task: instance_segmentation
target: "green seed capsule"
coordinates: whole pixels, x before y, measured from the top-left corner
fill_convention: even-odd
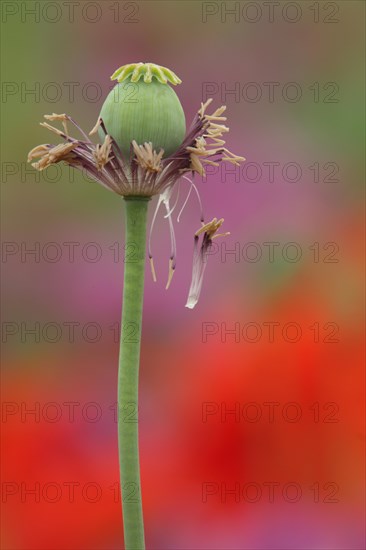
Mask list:
[[[122,81],[109,93],[102,107],[100,115],[105,125],[107,132],[114,138],[124,155],[129,156],[130,152],[130,144],[134,140],[140,145],[150,141],[154,150],[164,149],[164,157],[172,155],[179,147],[184,139],[186,128],[184,112],[178,97],[172,88],[167,84],[168,80],[175,85],[181,81],[170,70],[151,64],[134,64],[122,67],[116,71],[112,77]],[[100,138],[105,138],[100,129]]]

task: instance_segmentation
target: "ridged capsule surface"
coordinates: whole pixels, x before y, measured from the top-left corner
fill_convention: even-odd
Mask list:
[[[130,144],[134,139],[139,145],[151,141],[153,148],[157,151],[164,148],[164,157],[169,156],[177,150],[183,141],[186,129],[185,117],[183,109],[176,93],[168,84],[164,84],[154,79],[149,83],[142,81],[132,82],[128,79],[116,85],[107,97],[102,107],[100,115],[108,132],[116,141],[124,155],[129,156],[130,152]],[[103,131],[99,130],[101,139]]]

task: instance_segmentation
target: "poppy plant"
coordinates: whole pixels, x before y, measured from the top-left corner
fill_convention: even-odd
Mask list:
[[[134,63],[119,67],[110,78],[119,82],[106,98],[95,126],[88,136],[68,114],[47,114],[41,125],[64,140],[61,144],[42,144],[31,150],[27,158],[36,170],[43,170],[51,165],[62,161],[74,168],[81,170],[106,188],[123,197],[125,208],[126,243],[133,243],[136,253],[133,259],[125,260],[118,382],[118,434],[125,545],[126,550],[140,550],[145,548],[140,478],[137,423],[124,422],[124,412],[127,407],[138,403],[138,381],[143,300],[147,217],[148,205],[152,197],[157,196],[157,204],[153,215],[148,242],[148,252],[153,279],[156,280],[151,238],[156,216],[162,204],[165,208],[170,230],[171,242],[167,288],[170,286],[176,266],[176,243],[173,218],[178,202],[181,182],[188,183],[188,192],[178,215],[178,222],[192,192],[196,193],[201,209],[201,225],[194,235],[194,248],[192,278],[186,305],[190,309],[194,308],[199,299],[210,246],[215,238],[229,234],[217,232],[225,220],[215,218],[205,224],[198,188],[193,180],[196,175],[205,176],[205,165],[218,166],[222,160],[237,166],[244,158],[231,153],[225,146],[223,135],[229,131],[224,114],[226,107],[222,106],[207,115],[212,98],[202,104],[187,133],[184,112],[178,97],[172,87],[182,82],[171,70],[152,63]],[[124,338],[123,327],[134,327],[134,338]],[[80,138],[73,138],[69,132],[71,124],[80,133]],[[101,143],[94,144],[89,137],[98,133]],[[47,122],[61,121],[62,131]],[[176,190],[175,203],[171,205],[172,196]]]

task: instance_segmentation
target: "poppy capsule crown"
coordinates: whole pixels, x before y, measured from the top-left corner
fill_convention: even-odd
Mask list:
[[[139,145],[151,142],[153,151],[164,150],[164,157],[173,155],[182,143],[185,135],[186,127],[184,112],[178,97],[169,84],[176,85],[181,83],[180,79],[169,69],[150,63],[138,63],[125,65],[116,70],[110,80],[118,80],[117,84],[107,97],[101,109],[100,116],[108,133],[115,141],[127,159],[130,155],[131,142],[135,141]],[[105,138],[100,129],[100,138]]]

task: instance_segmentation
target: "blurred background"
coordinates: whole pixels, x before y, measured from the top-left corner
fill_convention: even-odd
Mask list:
[[[93,128],[105,96],[111,88],[110,75],[119,65],[148,60],[172,68],[184,81],[177,89],[189,124],[203,100],[213,96],[215,106],[227,105],[229,131],[227,147],[248,160],[240,169],[212,169],[205,180],[197,179],[207,220],[223,216],[230,236],[216,244],[209,259],[201,299],[194,311],[185,308],[192,267],[193,235],[200,225],[198,204],[193,197],[176,226],[178,249],[177,271],[169,291],[165,291],[170,249],[167,219],[159,217],[152,240],[158,280],[154,285],[147,267],[141,366],[139,418],[142,486],[147,549],[359,549],[364,547],[363,292],[364,4],[358,1],[316,2],[227,2],[107,1],[99,2],[2,2],[2,244],[3,293],[2,336],[4,361],[2,407],[2,549],[7,550],[111,550],[123,547],[115,411],[124,247],[124,216],[122,199],[60,164],[39,175],[26,162],[27,152],[37,144],[58,140],[38,125],[44,114],[67,112],[86,130]]]

